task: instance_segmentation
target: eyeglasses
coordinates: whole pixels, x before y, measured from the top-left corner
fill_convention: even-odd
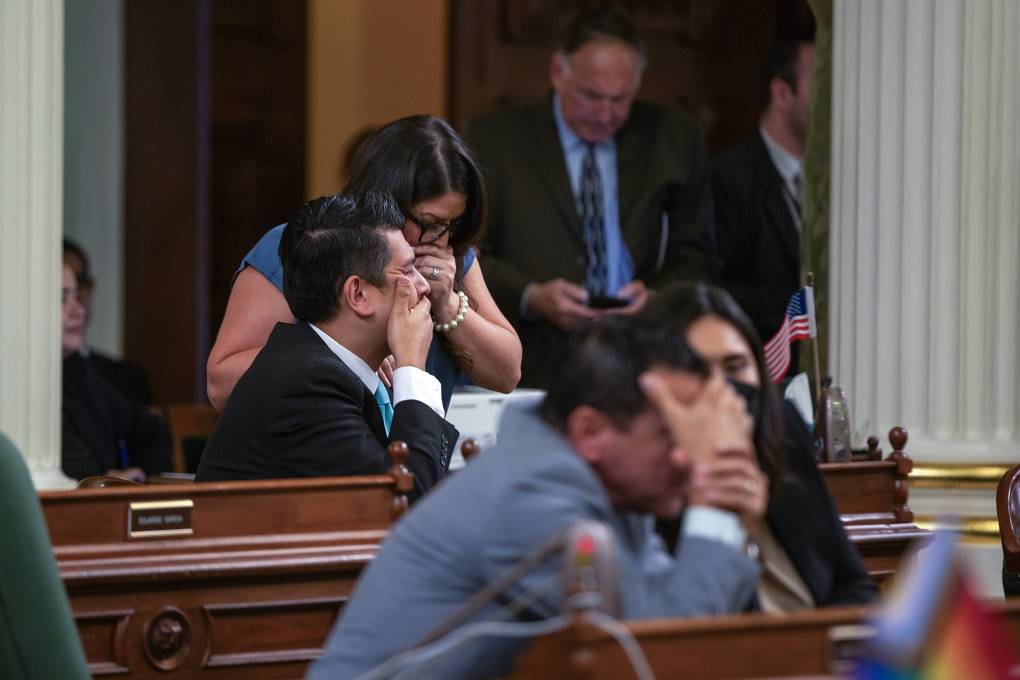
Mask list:
[[[407,213],[406,218],[417,226],[420,230],[419,239],[419,244],[430,244],[438,241],[447,233],[453,234],[457,229],[460,223],[460,218],[445,222],[424,223],[413,215]]]

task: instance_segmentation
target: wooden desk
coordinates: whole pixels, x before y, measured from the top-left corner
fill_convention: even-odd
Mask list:
[[[883,585],[894,572],[901,558],[912,546],[925,544],[932,539],[932,533],[913,524],[914,515],[908,506],[908,476],[913,466],[912,460],[902,451],[907,439],[906,432],[898,427],[889,433],[894,452],[884,460],[820,464],[819,468],[850,538],[861,554],[869,573],[876,582]]]
[[[908,458],[894,460],[819,464],[819,469],[845,525],[866,524],[892,524],[913,522],[913,514],[907,505],[908,497],[907,479],[913,462]]]
[[[392,476],[374,476],[87,489],[39,494],[58,562],[93,675],[164,678],[168,675],[261,678],[301,677],[308,661],[315,658],[362,568],[372,559],[393,522],[395,491]],[[145,533],[162,526],[178,534]],[[129,516],[141,534],[131,532]]]
[[[837,672],[832,659],[845,658],[847,652],[862,639],[862,630],[846,630],[847,626],[861,624],[869,610],[854,607],[819,610],[783,616],[752,614],[702,619],[667,619],[627,623],[626,628],[636,636],[657,678],[698,678],[702,680],[719,680],[733,678],[822,677]],[[625,654],[614,638],[581,619],[569,629],[535,641],[519,660],[511,678],[537,680],[613,680],[635,677]],[[1015,647],[1020,647],[1020,601],[996,605],[995,609],[1006,622],[1009,636]]]
[[[269,678],[301,676],[308,661],[315,658],[362,568],[372,559],[393,522],[394,482],[391,476],[121,487],[40,494],[61,574],[66,584],[92,672],[97,675],[129,674],[133,677],[197,676]],[[873,576],[880,582],[890,575],[910,540],[928,535],[912,524],[892,521],[863,523],[864,517],[896,517],[875,499],[892,504],[893,491],[864,495],[876,504],[872,512],[860,512],[847,528]],[[131,536],[128,527],[130,504],[191,501],[191,534]],[[898,465],[879,462],[823,465],[825,479],[852,498],[864,478],[870,488],[893,489]]]

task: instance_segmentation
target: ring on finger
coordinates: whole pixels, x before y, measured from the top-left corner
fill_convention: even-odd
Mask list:
[[[433,266],[430,279],[434,281],[439,279],[439,269],[437,266]]]
[[[748,479],[744,481],[744,488],[747,494],[754,494],[757,489],[757,483],[753,480]]]

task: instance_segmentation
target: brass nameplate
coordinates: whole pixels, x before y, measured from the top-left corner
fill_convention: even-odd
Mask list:
[[[129,504],[128,515],[128,534],[129,538],[144,537],[169,536],[181,536],[193,534],[192,523],[192,511],[194,504],[192,500],[174,500],[170,501],[135,502]]]

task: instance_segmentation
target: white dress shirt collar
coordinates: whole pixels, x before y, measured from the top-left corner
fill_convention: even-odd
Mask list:
[[[768,135],[764,128],[758,128],[773,164],[789,189],[796,196],[794,188],[794,177],[802,175],[803,164],[801,160],[785,149],[781,145]]]
[[[394,370],[391,404],[395,407],[403,401],[412,400],[420,401],[429,407],[441,418],[446,418],[442,402],[441,384],[435,377],[425,371],[412,366],[404,366]],[[331,351],[349,368],[355,373],[373,396],[380,383],[379,375],[367,363],[314,325],[308,324],[317,333]]]
[[[374,394],[380,381],[378,374],[363,360],[313,324],[308,325],[317,333],[331,351],[363,382],[370,392]]]

